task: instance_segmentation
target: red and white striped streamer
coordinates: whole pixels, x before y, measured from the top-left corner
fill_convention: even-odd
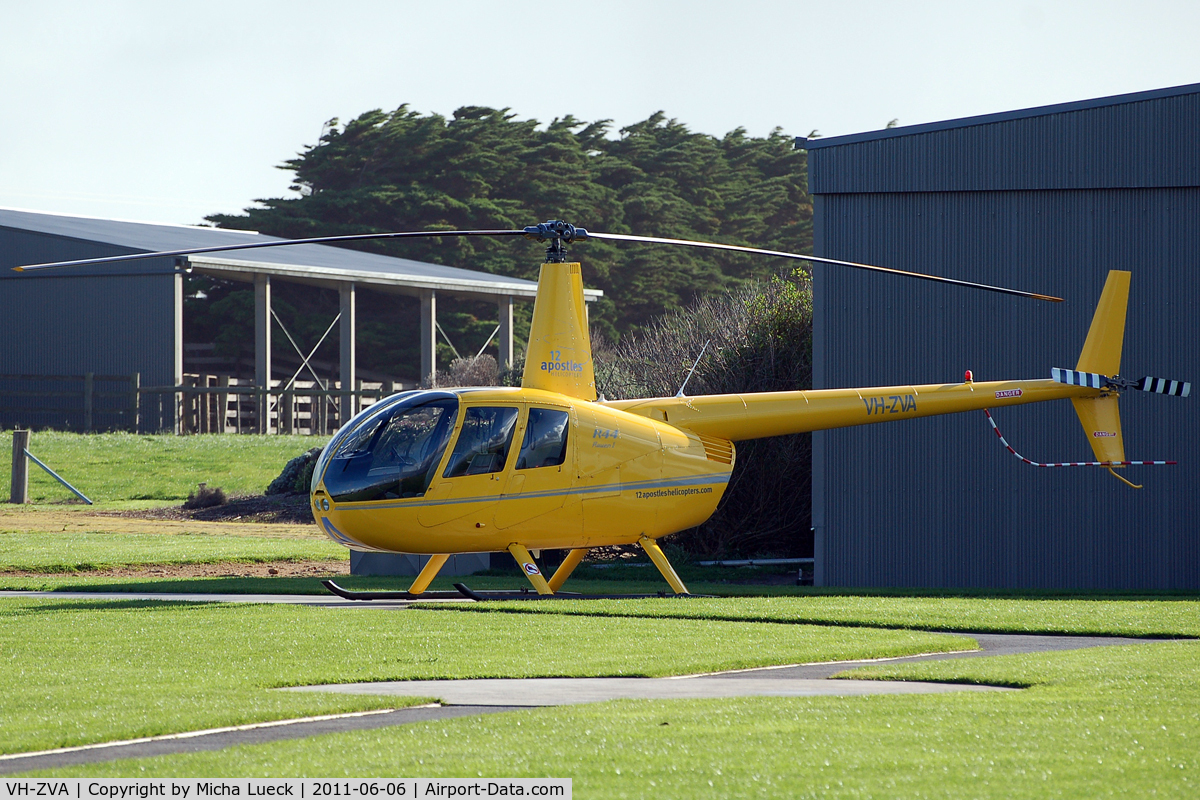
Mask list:
[[[1038,467],[1074,467],[1085,466],[1108,467],[1137,465],[1141,466],[1158,465],[1176,465],[1177,461],[1132,461],[1102,462],[1098,461],[1088,462],[1070,462],[1048,463],[1035,462],[1019,454],[1004,438],[988,409],[983,410],[992,428],[1001,442],[1011,454],[1025,463]]]

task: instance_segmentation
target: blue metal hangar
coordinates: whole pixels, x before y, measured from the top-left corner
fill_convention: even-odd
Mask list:
[[[255,288],[255,383],[263,387],[274,372],[271,361],[271,283],[293,282],[339,290],[340,385],[356,386],[355,334],[357,290],[364,289],[420,298],[412,313],[420,315],[421,377],[426,380],[434,368],[437,296],[461,297],[497,302],[501,324],[497,337],[501,364],[513,361],[513,302],[535,298],[536,283],[467,269],[383,256],[330,246],[310,245],[149,260],[35,273],[15,273],[10,267],[24,264],[269,240],[275,237],[233,230],[119,221],[0,208],[0,343],[0,378],[96,374],[125,375],[138,372],[142,386],[179,386],[183,379],[183,275],[190,270],[227,280],[252,283]],[[177,421],[151,422],[149,428],[179,426]],[[26,411],[20,422],[38,424]],[[597,290],[587,290],[589,301],[602,294]],[[2,424],[11,424],[7,414],[0,414]]]
[[[1121,373],[1200,381],[1200,84],[798,143],[806,150],[814,208],[814,254],[1042,292],[1066,298],[1058,305],[817,265],[814,286],[814,384],[815,388],[959,382],[968,368],[977,380],[1050,377],[1052,367],[1074,368],[1108,270],[1133,272]],[[1123,473],[1145,489],[1127,488],[1101,468],[1038,468],[1019,462],[1000,445],[981,412],[816,433],[813,442],[813,506],[815,582],[824,586],[1079,589],[1200,589],[1200,401],[1131,391],[1121,398],[1127,459],[1178,459],[1179,466],[1129,467]],[[1071,404],[1064,402],[1005,408],[994,417],[1013,448],[1037,462],[1094,459]]]

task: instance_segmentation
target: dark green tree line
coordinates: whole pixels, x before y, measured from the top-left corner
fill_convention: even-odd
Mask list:
[[[805,154],[792,148],[792,139],[777,130],[759,139],[738,128],[720,138],[695,132],[660,113],[614,133],[608,120],[586,123],[569,115],[545,125],[517,118],[511,111],[465,106],[448,118],[401,107],[391,112],[371,111],[343,125],[332,120],[319,142],[281,166],[294,174],[293,196],[265,199],[241,214],[214,214],[207,219],[214,224],[290,237],[428,229],[515,228],[558,217],[595,230],[719,241],[804,253],[811,246],[811,203],[808,195]],[[592,324],[612,340],[646,328],[655,317],[700,297],[771,276],[779,267],[769,259],[672,247],[592,241],[575,244],[573,252],[584,264],[586,284],[605,290],[605,298],[592,308]],[[542,253],[528,241],[467,238],[361,243],[363,250],[535,280]],[[442,322],[452,339],[481,343],[495,323],[493,308],[468,303],[449,306]],[[373,348],[358,356],[363,367],[387,370],[397,357]],[[382,320],[381,329],[404,330],[405,320]],[[298,328],[321,328],[295,320]]]

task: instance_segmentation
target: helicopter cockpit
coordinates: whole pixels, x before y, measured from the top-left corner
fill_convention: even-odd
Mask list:
[[[350,421],[325,449],[314,468],[313,481],[314,490],[323,475],[326,489],[335,501],[350,502],[421,497],[430,485],[454,427],[458,409],[458,397],[450,392],[415,391],[400,394],[372,406]]]
[[[314,492],[323,478],[326,490],[335,502],[360,502],[423,497],[435,479],[460,415],[460,399],[457,392],[426,390],[401,393],[365,409],[340,430],[322,452],[313,471],[312,488]],[[469,405],[463,410],[459,432],[440,478],[454,478],[503,472],[513,452],[520,414],[519,406],[504,403],[482,406]],[[567,410],[534,407],[529,410],[515,468],[520,471],[562,465],[566,458],[569,423]]]

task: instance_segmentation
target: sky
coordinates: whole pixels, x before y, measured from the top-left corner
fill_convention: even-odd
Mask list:
[[[719,136],[739,126],[758,137],[778,127],[788,134],[832,136],[881,129],[894,119],[902,126],[1200,82],[1200,4],[1196,0],[945,2],[697,0],[547,4],[488,2],[208,0],[201,2],[150,0],[0,0],[0,207],[166,223],[197,224],[208,214],[238,212],[260,198],[287,196],[290,174],[277,166],[317,141],[325,121],[399,106],[446,115],[467,104],[511,109],[519,118],[547,121],[570,114],[584,120],[612,119],[615,130],[661,110],[696,131]]]

